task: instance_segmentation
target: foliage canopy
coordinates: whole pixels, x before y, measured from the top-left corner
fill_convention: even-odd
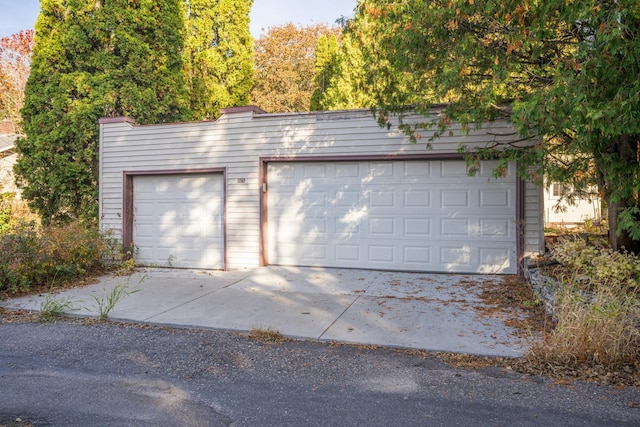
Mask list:
[[[537,137],[543,142],[524,149],[508,145],[494,145],[472,153],[464,148],[471,160],[498,154],[503,162],[516,160],[529,178],[540,180],[545,174],[550,180],[571,183],[575,196],[595,185],[608,204],[610,225],[616,232],[611,235],[612,245],[636,251],[640,250],[640,232],[638,194],[640,190],[638,151],[640,123],[640,5],[635,0],[619,0],[614,2],[550,0],[543,1],[521,0],[496,1],[438,0],[427,2],[416,0],[361,0],[351,25],[364,55],[368,84],[385,119],[390,112],[403,112],[408,106],[424,114],[435,104],[444,104],[438,121],[403,126],[414,138],[433,126],[436,138],[454,119],[468,126],[499,117],[510,118],[522,138]]]
[[[270,27],[266,33],[256,40],[255,47],[255,58],[256,84],[251,94],[253,103],[268,112],[289,112],[308,111],[314,89],[314,62],[316,46],[322,36],[337,36],[341,33],[339,27],[328,27],[322,24],[303,27],[299,27],[290,22],[285,25]]]
[[[31,54],[33,47],[34,31],[30,30],[26,30],[0,39],[0,119],[7,119],[11,121],[16,128],[16,133],[21,133],[20,121],[21,122],[20,110],[23,106],[25,85],[29,75],[31,59]]]
[[[366,85],[366,80],[363,56],[354,39],[352,32],[347,28],[340,38],[334,35],[320,36],[316,49],[314,69],[314,79],[315,87],[311,99],[311,111],[368,108],[375,106],[372,96]]]
[[[249,30],[249,12],[254,0],[189,0],[184,2],[186,21],[186,31],[183,57],[185,81],[189,95],[189,107],[194,120],[214,119],[218,117],[220,108],[250,104],[250,92],[253,85],[253,39]]]
[[[63,222],[76,218],[89,220],[97,218],[98,144],[98,119],[102,117],[131,115],[142,124],[180,119],[186,112],[186,95],[181,73],[181,57],[183,17],[179,3],[175,0],[142,0],[134,7],[126,0],[114,0],[102,3],[84,0],[43,0],[37,23],[30,78],[27,82],[22,115],[26,137],[17,141],[19,160],[15,167],[18,179],[24,183],[23,194],[32,208],[40,214],[44,223]]]
[[[251,38],[248,28],[248,15],[252,0],[108,0],[42,0],[36,30],[30,76],[26,85],[24,106],[21,112],[26,136],[17,142],[19,157],[15,170],[18,180],[24,185],[23,194],[45,223],[77,219],[95,221],[98,211],[98,118],[131,115],[141,124],[197,119],[214,118],[221,107],[248,103],[252,79]]]

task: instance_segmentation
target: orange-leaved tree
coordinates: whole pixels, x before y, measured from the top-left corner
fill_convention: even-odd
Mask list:
[[[24,102],[24,91],[26,82],[30,73],[31,57],[31,53],[33,48],[34,30],[23,30],[10,36],[1,38],[0,41],[0,119],[7,119],[13,122],[16,132],[20,134],[21,124],[20,110]]]
[[[338,35],[342,32],[339,27],[332,27],[322,24],[300,27],[290,23],[279,26],[269,27],[266,33],[261,35],[255,42],[255,53],[256,83],[252,92],[252,100],[254,104],[269,112],[285,112],[308,111],[310,107],[310,100],[315,88],[314,81],[314,67],[316,46],[320,36]]]

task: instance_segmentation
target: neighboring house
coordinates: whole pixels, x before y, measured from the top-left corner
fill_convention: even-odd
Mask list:
[[[17,192],[18,190],[15,184],[13,172],[13,166],[16,162],[17,156],[15,148],[15,140],[17,139],[17,135],[8,132],[14,130],[4,126],[0,126],[0,193],[9,192]]]
[[[102,229],[114,231],[139,264],[208,269],[237,269],[269,265],[312,266],[457,273],[517,273],[524,255],[543,252],[542,189],[517,177],[514,164],[510,164],[503,178],[492,178],[491,170],[498,162],[484,160],[477,175],[469,177],[463,156],[456,151],[460,143],[478,147],[496,141],[509,142],[514,133],[507,121],[489,122],[467,134],[456,127],[453,132],[435,140],[431,151],[422,144],[411,144],[399,130],[380,128],[369,110],[302,113],[268,114],[254,107],[225,108],[217,121],[139,126],[129,117],[100,119],[100,221]]]
[[[570,204],[565,201],[558,202],[567,190],[566,184],[553,182],[544,187],[544,203],[545,227],[562,226],[572,227],[583,223],[587,220],[599,221],[602,218],[600,197],[595,196],[588,198],[583,198],[575,200],[574,204]]]

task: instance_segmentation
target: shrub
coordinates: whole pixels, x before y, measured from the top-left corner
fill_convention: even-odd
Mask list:
[[[113,241],[104,237],[93,227],[86,227],[77,223],[61,226],[49,226],[38,228],[32,225],[14,227],[10,233],[0,235],[0,283],[0,291],[7,292],[25,291],[39,286],[53,286],[60,282],[105,269],[107,260],[114,255]]]
[[[575,239],[566,239],[559,243],[552,251],[553,256],[567,269],[565,275],[578,277],[583,286],[592,289],[604,287],[631,292],[637,290],[640,284],[640,259],[633,254],[616,252],[608,248],[598,248],[580,239]]]
[[[568,366],[587,363],[609,366],[621,366],[636,363],[640,357],[640,301],[638,297],[640,293],[640,260],[632,254],[615,252],[608,249],[601,249],[588,245],[584,240],[576,239],[562,242],[554,248],[553,253],[557,260],[562,264],[563,274],[556,275],[561,282],[555,297],[557,304],[554,311],[557,321],[556,327],[546,338],[544,342],[532,348],[532,354],[542,362]]]
[[[12,192],[6,192],[4,193],[0,193],[0,235],[7,234],[16,229],[23,228],[29,226],[36,226],[39,222],[37,216],[31,212],[26,202],[16,198],[16,194]]]

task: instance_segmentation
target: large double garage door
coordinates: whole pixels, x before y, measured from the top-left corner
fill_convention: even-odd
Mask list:
[[[516,214],[516,178],[513,170],[505,170],[502,178],[496,179],[490,175],[494,164],[485,161],[477,175],[469,177],[464,161],[450,160],[420,160],[390,161],[293,162],[272,162],[267,165],[268,260],[269,264],[444,272],[495,273],[515,273],[517,269]]]

